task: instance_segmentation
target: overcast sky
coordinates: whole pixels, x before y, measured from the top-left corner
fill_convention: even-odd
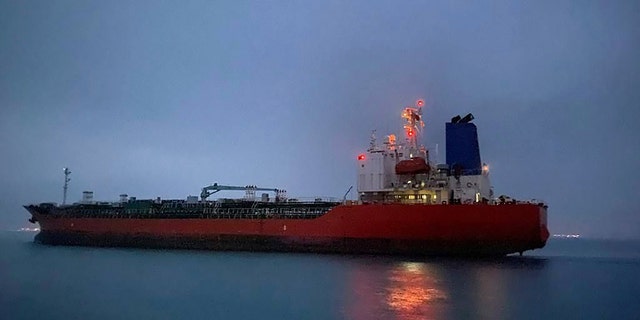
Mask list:
[[[640,128],[640,2],[636,1],[258,1],[0,1],[0,228],[11,229],[29,225],[23,204],[62,200],[63,166],[72,168],[69,201],[79,201],[82,190],[93,190],[98,200],[115,200],[121,192],[142,198],[198,195],[201,187],[213,182],[287,189],[290,196],[341,196],[356,180],[356,155],[366,149],[371,131],[376,128],[379,135],[401,132],[400,109],[422,97],[426,102],[426,145],[433,150],[438,143],[440,160],[444,162],[444,123],[453,116],[473,112],[479,133],[482,160],[490,165],[495,193],[548,201],[551,233],[576,233],[593,237],[640,237]]]

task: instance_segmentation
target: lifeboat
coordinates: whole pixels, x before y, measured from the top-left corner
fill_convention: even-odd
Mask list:
[[[397,175],[412,174],[424,174],[429,173],[430,169],[426,162],[424,158],[420,157],[415,157],[408,160],[403,160],[397,163],[395,167],[395,171]]]

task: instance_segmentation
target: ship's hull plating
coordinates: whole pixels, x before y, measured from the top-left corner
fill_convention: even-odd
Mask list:
[[[32,208],[28,208],[41,227],[41,232],[35,237],[38,242],[57,245],[120,246],[135,247],[267,251],[429,255],[499,256],[543,247],[549,235],[546,225],[546,208],[531,204],[482,205],[421,205],[381,204],[377,205],[342,205],[315,219],[128,219],[67,218],[41,214]]]

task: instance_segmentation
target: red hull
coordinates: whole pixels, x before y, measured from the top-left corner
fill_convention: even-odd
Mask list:
[[[252,250],[360,253],[472,255],[504,255],[543,247],[548,237],[546,208],[531,204],[483,205],[424,205],[379,204],[375,205],[342,205],[315,219],[109,219],[87,218],[58,218],[31,212],[41,228],[40,241],[53,244],[200,248],[222,250]]]

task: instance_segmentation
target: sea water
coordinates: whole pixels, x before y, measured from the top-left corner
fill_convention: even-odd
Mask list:
[[[499,259],[458,259],[276,253],[224,252],[47,246],[32,242],[35,232],[0,232],[0,319],[640,319],[640,242],[578,239],[551,239],[544,249],[526,252],[523,257],[511,256]]]

